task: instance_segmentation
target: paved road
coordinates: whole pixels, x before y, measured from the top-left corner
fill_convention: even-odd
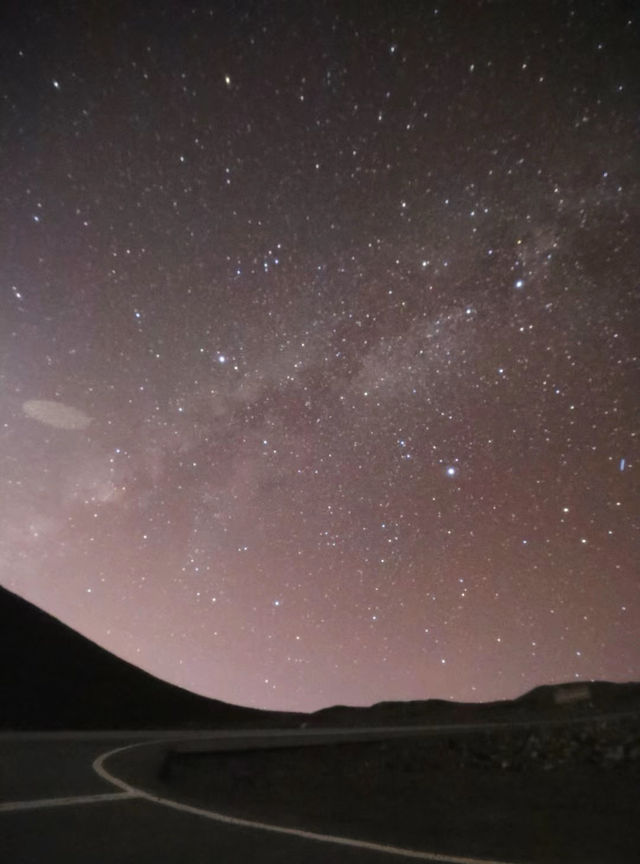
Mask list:
[[[362,843],[347,845],[335,838],[274,831],[268,827],[219,821],[207,812],[159,799],[110,778],[110,761],[99,757],[115,749],[139,744],[146,737],[151,741],[162,737],[175,740],[181,735],[184,745],[204,737],[210,743],[212,734],[154,733],[100,733],[24,734],[0,736],[0,844],[3,860],[15,864],[135,864],[169,864],[174,861],[183,864],[235,864],[239,862],[324,864],[328,862],[370,864],[416,860],[475,864],[473,859],[450,858],[428,854],[408,855],[400,851]],[[231,745],[239,746],[247,733],[217,733]],[[265,733],[263,741],[273,742],[279,735],[273,731]],[[255,743],[259,733],[251,732],[251,740]],[[310,731],[308,737],[319,737]]]
[[[341,740],[371,740],[401,736],[461,733],[503,725],[498,724],[347,730],[324,729],[202,732],[108,732],[16,733],[0,734],[0,856],[11,864],[128,864],[172,864],[214,864],[243,862],[319,864],[325,862],[374,864],[415,860],[464,864],[477,864],[476,859],[429,854],[429,850],[403,850],[335,837],[311,834],[233,819],[157,797],[134,784],[130,787],[118,773],[126,765],[128,778],[140,776],[130,769],[141,757],[140,747],[155,741],[172,742],[170,747],[182,750],[201,750],[304,745]],[[115,758],[101,757],[123,747],[128,749]],[[519,861],[531,860],[524,849]]]

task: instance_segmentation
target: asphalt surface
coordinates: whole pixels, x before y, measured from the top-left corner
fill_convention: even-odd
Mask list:
[[[478,859],[468,855],[466,842],[452,844],[461,850],[456,858],[418,848],[406,849],[354,839],[346,824],[317,828],[336,836],[281,828],[273,818],[271,824],[248,823],[176,800],[157,797],[157,782],[160,755],[168,748],[182,753],[305,745],[349,740],[362,741],[417,735],[465,733],[474,728],[487,730],[500,724],[475,724],[471,726],[451,726],[329,730],[323,729],[198,732],[112,732],[12,733],[0,734],[0,860],[9,864],[103,864],[147,864],[184,864],[242,862],[319,864],[325,862],[373,864],[417,860],[456,864],[502,864],[489,858]],[[578,831],[570,845],[571,859],[609,863],[636,860],[629,850],[605,859],[592,848],[587,832]],[[633,832],[636,826],[622,818],[615,821],[615,834]],[[508,862],[531,862],[531,850],[525,848]],[[467,818],[461,813],[460,831],[471,827]],[[552,855],[544,861],[565,861]],[[585,858],[578,857],[583,846]]]
[[[347,846],[329,839],[312,839],[271,830],[215,821],[202,812],[177,809],[165,802],[137,796],[99,776],[92,764],[102,755],[117,748],[140,743],[141,736],[76,736],[68,734],[55,736],[0,736],[0,846],[3,860],[12,864],[108,864],[152,864],[178,862],[186,864],[221,864],[242,862],[323,864],[329,862],[369,864],[417,859],[391,850],[376,850],[362,846]],[[448,858],[420,854],[419,859],[425,861],[453,861]],[[149,735],[149,741],[162,737],[156,732]]]

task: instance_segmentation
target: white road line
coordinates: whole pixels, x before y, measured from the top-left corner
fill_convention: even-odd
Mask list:
[[[116,786],[131,797],[137,797],[167,807],[222,823],[288,835],[330,844],[359,848],[380,853],[445,864],[513,864],[513,862],[505,862],[494,859],[483,859],[446,855],[440,853],[428,852],[397,847],[349,838],[285,827],[238,818],[153,795],[141,789],[132,786],[109,772],[104,766],[104,762],[112,756],[130,749],[134,749],[144,745],[136,744],[117,748],[97,757],[92,766],[98,775]]]
[[[99,803],[109,801],[115,801],[129,799],[137,797],[137,793],[129,792],[120,792],[116,793],[108,793],[92,795],[77,796],[73,796],[61,798],[41,799],[0,803],[0,812],[11,812],[35,809],[69,806],[81,804]]]

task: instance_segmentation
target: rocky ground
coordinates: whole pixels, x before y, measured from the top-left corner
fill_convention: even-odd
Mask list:
[[[168,758],[161,783],[162,793],[247,818],[455,855],[473,855],[491,860],[534,862],[570,862],[612,864],[635,861],[640,844],[640,809],[637,792],[640,779],[640,723],[634,718],[556,726],[534,725],[363,744],[345,743],[304,748],[202,755],[184,754]]]

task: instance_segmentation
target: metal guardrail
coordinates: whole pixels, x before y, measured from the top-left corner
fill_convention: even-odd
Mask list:
[[[239,734],[214,736],[189,740],[167,741],[166,755],[172,754],[176,756],[181,754],[204,755],[219,752],[244,751],[272,749],[285,749],[342,743],[361,743],[445,735],[462,735],[470,733],[487,732],[520,728],[534,728],[554,726],[564,726],[615,720],[638,716],[638,710],[596,715],[582,714],[571,717],[532,718],[474,723],[434,724],[426,726],[376,727],[367,729],[347,728],[324,729],[266,730],[258,734],[247,735]]]

